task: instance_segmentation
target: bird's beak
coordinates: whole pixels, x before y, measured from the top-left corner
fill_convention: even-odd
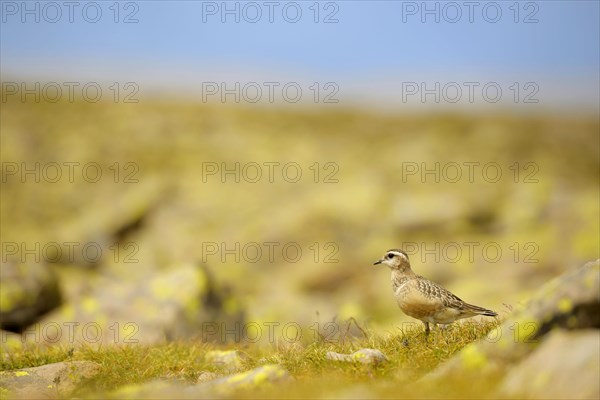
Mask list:
[[[374,261],[373,265],[377,265],[382,263],[383,261],[384,260],[379,260],[375,262]]]

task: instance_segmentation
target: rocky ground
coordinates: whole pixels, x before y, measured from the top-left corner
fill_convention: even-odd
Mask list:
[[[225,387],[248,389],[255,382],[273,382],[263,395],[325,396],[396,397],[394,383],[421,380],[425,386],[409,385],[402,394],[418,397],[432,386],[442,395],[454,393],[433,380],[453,382],[454,369],[475,368],[486,380],[456,384],[457,394],[540,397],[570,393],[587,398],[599,391],[587,384],[599,365],[586,357],[598,328],[598,301],[588,289],[597,287],[597,264],[574,274],[576,267],[598,258],[598,203],[599,155],[598,118],[578,116],[453,115],[409,116],[376,115],[356,110],[266,110],[152,101],[138,104],[45,104],[8,102],[1,107],[2,151],[0,310],[3,396],[121,396],[234,396]],[[387,272],[370,264],[393,246],[408,250],[415,270],[471,302],[500,312],[498,323],[461,324],[435,334],[431,345],[420,341],[421,327],[399,313],[392,297]],[[561,365],[587,371],[576,376],[579,393],[557,374]],[[541,375],[526,375],[535,363],[544,363]],[[568,342],[573,355],[562,363]],[[559,275],[559,281],[540,287]]]
[[[433,396],[456,397],[597,399],[600,395],[600,361],[600,259],[563,274],[541,287],[525,306],[515,311],[501,324],[474,322],[457,324],[426,339],[422,330],[409,330],[384,338],[367,332],[362,339],[351,338],[334,343],[320,342],[297,342],[261,350],[267,354],[259,358],[257,346],[238,346],[240,350],[213,350],[205,343],[182,343],[177,347],[145,347],[136,355],[125,348],[79,350],[76,358],[87,359],[62,361],[31,368],[10,368],[20,364],[32,362],[30,354],[40,350],[17,344],[18,339],[3,348],[2,363],[5,370],[0,373],[0,388],[3,398],[61,398],[77,396],[121,399],[226,398],[243,396],[330,397],[392,398]],[[52,356],[58,359],[73,358],[73,348],[67,352],[60,350]],[[110,374],[124,370],[116,379]],[[44,359],[42,350],[35,363]],[[339,351],[356,348],[351,354]],[[368,344],[375,348],[357,348]],[[144,363],[153,365],[144,371]],[[147,356],[154,351],[154,357]]]

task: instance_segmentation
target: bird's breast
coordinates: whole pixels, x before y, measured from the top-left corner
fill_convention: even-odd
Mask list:
[[[395,293],[396,300],[399,307],[404,313],[411,317],[423,320],[427,320],[435,315],[442,308],[442,304],[435,299],[430,298],[426,296],[414,287],[410,281],[403,284],[399,285]]]

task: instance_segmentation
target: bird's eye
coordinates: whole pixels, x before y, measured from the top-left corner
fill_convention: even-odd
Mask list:
[[[391,259],[394,257],[393,253],[388,253],[386,256],[386,258]]]

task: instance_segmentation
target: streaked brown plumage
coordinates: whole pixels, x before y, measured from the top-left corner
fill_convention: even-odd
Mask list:
[[[373,264],[386,264],[391,270],[392,285],[397,302],[401,310],[408,315],[424,322],[426,334],[430,331],[429,324],[448,324],[460,319],[478,315],[497,316],[496,312],[467,303],[446,289],[435,283],[430,281],[423,277],[415,274],[411,268],[408,256],[404,251],[397,249],[392,249],[387,251],[383,258]]]

